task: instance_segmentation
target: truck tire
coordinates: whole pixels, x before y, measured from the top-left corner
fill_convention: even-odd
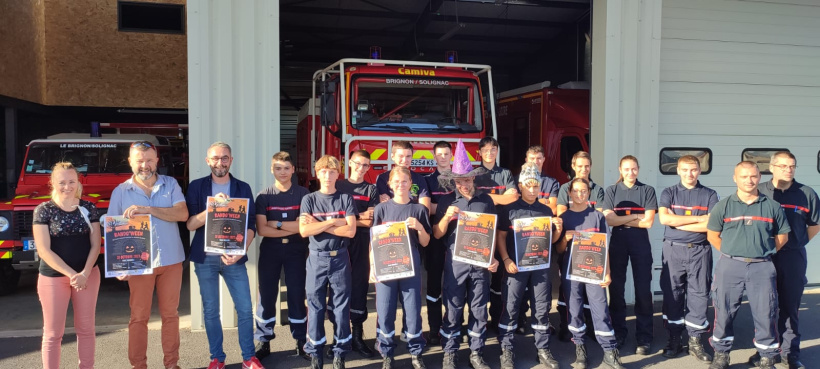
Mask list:
[[[14,269],[10,261],[2,261],[0,264],[0,295],[6,295],[14,292],[18,285],[20,278],[20,271]]]

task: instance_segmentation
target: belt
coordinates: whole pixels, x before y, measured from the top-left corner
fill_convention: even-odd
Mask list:
[[[311,253],[316,253],[317,256],[324,257],[334,257],[346,251],[346,248],[341,248],[343,249],[328,251],[315,251],[311,250]]]
[[[771,261],[771,257],[767,256],[768,257],[758,258],[754,258],[742,257],[726,255],[728,257],[732,259],[748,263],[770,262]]]
[[[704,246],[710,246],[709,242],[705,243],[687,243],[671,241],[666,241],[668,242],[673,246],[681,246],[690,248]]]

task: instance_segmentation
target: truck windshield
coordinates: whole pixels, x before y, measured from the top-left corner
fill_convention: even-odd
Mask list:
[[[63,161],[71,162],[77,168],[78,172],[87,174],[104,173],[132,174],[128,160],[130,143],[34,143],[29,147],[25,165],[25,174],[39,174],[50,173],[54,164]]]
[[[355,80],[355,91],[350,110],[352,127],[360,130],[427,134],[474,133],[482,131],[483,118],[479,90],[473,81],[455,81],[442,79],[386,78],[361,77]]]

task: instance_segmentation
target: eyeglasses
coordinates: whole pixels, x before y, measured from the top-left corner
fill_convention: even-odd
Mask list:
[[[357,166],[365,168],[369,168],[371,166],[370,164],[366,164],[351,160],[350,163],[356,164]]]
[[[581,194],[586,194],[590,192],[587,190],[573,190],[570,192]]]
[[[131,149],[135,148],[144,150],[149,149],[155,149],[155,147],[151,142],[147,141],[137,141],[133,143],[132,143],[130,147]]]
[[[210,161],[214,163],[216,163],[220,161],[223,163],[227,163],[230,161],[231,157],[229,156],[224,156],[220,157],[213,157],[209,158]]]
[[[778,168],[779,170],[784,171],[788,169],[793,170],[794,170],[798,167],[795,165],[790,165],[781,164],[777,165],[769,165],[772,167]]]

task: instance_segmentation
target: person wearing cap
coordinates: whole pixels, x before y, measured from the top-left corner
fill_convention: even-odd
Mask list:
[[[442,322],[442,280],[446,247],[441,239],[432,238],[424,250],[424,266],[427,273],[426,282],[426,291],[427,321],[430,329],[427,340],[430,346],[438,345],[442,342],[439,332]],[[453,192],[453,185],[449,184],[446,188],[440,185],[438,180],[441,173],[451,170],[452,146],[448,141],[440,141],[433,145],[433,153],[437,166],[434,172],[425,177],[431,197],[431,223],[437,209],[437,205],[442,197]]]
[[[581,178],[585,180],[589,183],[589,193],[587,197],[587,205],[597,211],[603,211],[604,189],[589,178],[591,167],[591,157],[589,153],[584,151],[578,151],[573,155],[570,165],[574,174],[574,178]],[[559,340],[569,342],[573,336],[568,329],[567,311],[564,290],[561,286],[564,282],[565,278],[561,278],[559,285],[559,294],[557,304],[557,309],[560,319],[560,324],[558,336]],[[560,216],[565,212],[573,205],[570,193],[570,182],[567,182],[559,188],[557,200],[557,215]],[[589,305],[585,302],[584,307],[584,313],[588,322],[592,322],[591,313],[589,309]],[[564,258],[559,257],[558,262],[559,268],[559,273],[565,273],[566,267],[563,263]]]
[[[534,310],[531,327],[533,328],[538,361],[547,368],[558,369],[558,364],[549,350],[549,314],[552,295],[552,283],[550,279],[550,270],[546,268],[529,271],[518,271],[517,262],[513,259],[515,250],[515,234],[513,230],[514,219],[541,217],[552,217],[552,237],[546,247],[547,252],[552,253],[551,245],[561,236],[563,220],[554,216],[552,209],[538,199],[543,190],[540,168],[536,163],[529,163],[522,166],[519,178],[519,190],[521,198],[510,204],[502,207],[499,213],[498,248],[506,273],[504,277],[502,297],[505,304],[498,324],[499,332],[498,338],[502,346],[501,369],[514,369],[514,356],[515,330],[520,322],[519,315],[521,303],[525,298],[529,298]]]
[[[763,194],[781,204],[791,229],[787,243],[772,257],[777,273],[778,313],[778,331],[780,335],[781,348],[780,357],[786,361],[789,369],[799,369],[805,367],[800,361],[800,335],[798,314],[804,289],[807,282],[806,274],[807,262],[806,245],[820,230],[820,204],[816,192],[810,187],[794,180],[796,168],[796,157],[788,151],[778,151],[773,154],[770,161],[772,180],[760,184],[757,189]],[[757,353],[749,360],[756,367],[760,357]]]
[[[677,160],[677,173],[681,179],[679,183],[663,190],[659,202],[659,221],[665,226],[662,256],[663,260],[660,283],[663,294],[663,316],[669,336],[668,343],[663,353],[663,357],[674,358],[682,351],[681,335],[684,327],[688,333],[689,354],[702,361],[711,362],[711,356],[705,351],[699,337],[709,331],[709,323],[706,316],[708,307],[708,294],[711,287],[712,251],[706,237],[706,226],[710,212],[718,201],[718,196],[715,191],[700,184],[698,180],[700,173],[700,161],[692,155],[684,155]]]
[[[463,144],[459,139],[451,171],[440,174],[439,181],[445,188],[454,182],[455,192],[442,197],[438,204],[433,226],[433,237],[443,239],[448,248],[445,257],[443,284],[443,295],[446,311],[440,332],[444,354],[442,369],[453,369],[457,367],[457,353],[460,343],[460,336],[465,302],[470,304],[470,320],[467,327],[470,338],[470,364],[475,369],[489,369],[482,355],[486,337],[487,315],[487,307],[490,279],[490,273],[497,270],[498,262],[494,257],[489,268],[483,268],[453,260],[458,213],[464,211],[495,214],[496,209],[490,196],[475,189],[474,177],[487,171],[482,167],[473,169]],[[465,301],[468,295],[472,300]]]
[[[121,276],[116,278],[128,281],[130,293],[129,305],[131,310],[128,332],[128,356],[131,366],[136,369],[147,369],[148,323],[151,313],[152,301],[155,289],[162,323],[161,340],[164,367],[170,369],[178,368],[180,339],[178,310],[182,280],[182,265],[185,255],[177,223],[188,221],[188,211],[184,196],[178,182],[173,177],[157,174],[158,157],[156,147],[149,141],[136,141],[130,147],[128,160],[133,173],[132,177],[119,185],[113,190],[107,213],[113,215],[122,215],[127,218],[141,214],[152,215],[151,230],[154,260],[152,260],[153,273],[148,275]]]
[[[296,341],[296,354],[309,359],[305,351],[307,307],[305,301],[306,262],[307,240],[299,234],[299,214],[302,201],[309,193],[308,189],[298,185],[292,180],[294,172],[293,160],[289,153],[282,151],[272,155],[270,170],[274,177],[274,183],[257,194],[255,201],[257,233],[263,237],[259,245],[258,268],[258,299],[256,313],[256,326],[255,337],[258,342],[256,349],[256,357],[260,359],[267,357],[270,353],[270,341],[276,337],[274,330],[276,318],[281,276],[284,271],[284,282],[287,288],[286,296],[289,327],[292,338]]]
[[[321,369],[323,365],[323,349],[327,339],[325,335],[324,322],[329,290],[332,294],[335,335],[333,369],[344,369],[345,354],[350,351],[352,335],[350,329],[349,305],[351,290],[351,267],[348,249],[351,238],[355,236],[357,212],[352,197],[337,190],[335,186],[342,167],[338,159],[328,154],[318,159],[314,166],[321,189],[304,197],[300,207],[300,215],[299,230],[302,237],[310,237],[308,258],[306,268],[307,274],[305,288],[308,303],[307,340],[304,349],[311,357],[311,369]]]
[[[383,369],[391,369],[396,346],[395,339],[395,322],[399,299],[401,299],[405,318],[407,349],[411,356],[411,363],[414,369],[425,369],[426,367],[421,355],[425,346],[425,341],[422,336],[421,299],[421,249],[429,244],[431,228],[427,208],[419,204],[410,203],[409,192],[412,182],[410,170],[404,167],[396,166],[389,173],[389,184],[395,195],[392,199],[376,205],[373,215],[373,225],[380,225],[399,222],[404,222],[407,227],[413,266],[415,273],[412,277],[383,281],[377,280],[371,271],[371,278],[376,284],[377,332],[376,347],[383,357]],[[375,270],[375,266],[368,269]]]
[[[651,289],[652,271],[652,251],[648,233],[648,229],[652,227],[657,209],[657,202],[654,188],[638,181],[639,164],[637,158],[631,155],[626,155],[619,162],[620,177],[617,183],[607,188],[603,206],[603,212],[612,231],[610,256],[612,282],[610,286],[610,311],[619,349],[623,345],[627,336],[625,290],[627,267],[631,262],[635,295],[636,335],[637,344],[636,353],[640,355],[648,355],[653,337],[653,301]]]
[[[352,240],[349,249],[352,271],[352,286],[350,306],[350,314],[353,338],[352,343],[352,350],[367,358],[373,357],[374,353],[363,340],[363,324],[366,320],[368,315],[367,306],[367,297],[370,286],[368,282],[370,271],[369,252],[370,232],[373,216],[373,211],[378,201],[376,186],[365,181],[364,176],[370,168],[370,154],[365,150],[357,150],[351,153],[348,163],[350,170],[350,177],[346,179],[339,179],[336,184],[337,190],[352,196],[358,212],[356,219],[356,234]],[[332,310],[328,310],[329,318],[333,321]]]
[[[585,345],[585,332],[592,332],[594,336],[604,351],[603,363],[614,369],[623,369],[612,324],[607,301],[607,288],[611,282],[610,266],[607,265],[603,283],[595,284],[570,280],[565,269],[562,276],[562,285],[566,299],[569,323],[568,328],[572,333],[572,340],[576,346],[576,360],[573,364],[577,368],[586,368],[588,364],[587,351]],[[564,234],[556,244],[556,250],[563,253],[563,265],[569,265],[571,256],[567,249],[571,248],[575,232],[585,232],[610,233],[606,220],[603,214],[588,205],[590,184],[586,179],[579,177],[569,182],[572,202],[569,208],[561,215],[564,227]],[[591,311],[591,317],[585,319],[584,311]],[[585,321],[591,321],[594,329],[589,329]]]
[[[743,161],[735,166],[733,179],[737,186],[737,192],[720,200],[713,208],[707,224],[707,239],[720,254],[715,266],[713,287],[714,323],[712,342],[715,354],[709,369],[725,369],[729,367],[729,353],[733,345],[734,337],[733,321],[741,304],[744,291],[748,298],[755,330],[754,345],[761,357],[759,367],[765,369],[774,369],[774,359],[778,354],[779,345],[776,323],[777,306],[776,269],[771,257],[787,243],[791,229],[784,211],[777,202],[759,192],[760,171],[754,162]]]

